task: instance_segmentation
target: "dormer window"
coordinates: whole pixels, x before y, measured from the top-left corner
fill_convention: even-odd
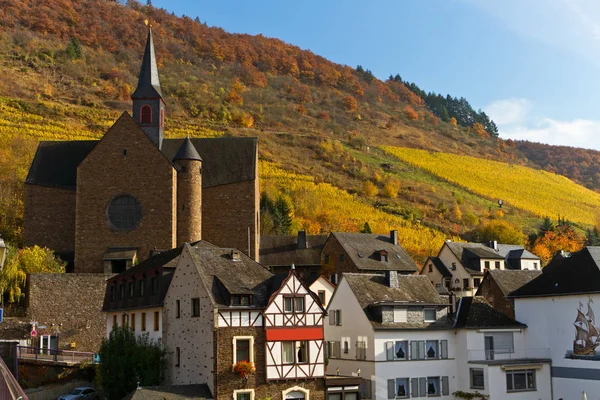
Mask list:
[[[148,124],[152,123],[152,108],[148,105],[144,105],[141,107],[140,114],[140,122],[143,124]]]
[[[234,306],[247,306],[252,305],[252,297],[249,295],[232,295],[231,298],[231,305]]]
[[[380,250],[382,251],[379,251],[379,258],[381,262],[388,262],[388,252],[384,250]]]

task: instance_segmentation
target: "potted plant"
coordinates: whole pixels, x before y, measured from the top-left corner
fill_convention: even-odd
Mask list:
[[[233,372],[238,375],[245,381],[247,381],[249,375],[255,372],[255,368],[254,364],[250,361],[244,360],[242,360],[233,365]]]

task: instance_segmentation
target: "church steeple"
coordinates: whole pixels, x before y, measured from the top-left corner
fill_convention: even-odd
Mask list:
[[[160,149],[164,136],[164,123],[165,103],[162,96],[151,28],[149,27],[147,40],[142,62],[138,83],[137,87],[131,97],[133,101],[133,118],[140,126],[155,144]]]

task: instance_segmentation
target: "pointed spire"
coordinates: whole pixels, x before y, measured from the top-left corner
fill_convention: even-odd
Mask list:
[[[189,137],[186,137],[183,142],[173,159],[174,162],[180,160],[191,160],[202,161],[202,159],[197,151],[197,150],[191,141]]]
[[[149,25],[148,31],[148,35],[140,72],[139,76],[138,85],[131,97],[132,99],[151,98],[162,97],[158,71],[151,29]]]

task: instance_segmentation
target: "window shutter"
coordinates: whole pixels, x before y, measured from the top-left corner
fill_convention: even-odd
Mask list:
[[[449,395],[449,381],[448,376],[444,376],[441,378],[442,388],[442,395]]]
[[[426,378],[425,377],[421,377],[420,379],[419,377],[419,389],[421,396],[425,396],[427,392]]]
[[[441,358],[443,359],[447,359],[448,357],[448,341],[446,340],[441,340]]]
[[[423,341],[418,341],[419,346],[419,355],[418,353],[419,359],[425,359],[425,342]]]
[[[387,380],[388,394],[388,399],[394,399],[395,397],[395,380],[393,379],[389,379]]]
[[[341,343],[338,341],[335,342],[336,347],[335,350],[335,354],[336,358],[340,358],[341,352]]]
[[[412,397],[419,397],[419,391],[418,378],[412,378],[411,381],[411,393]]]
[[[411,350],[410,358],[411,360],[415,360],[418,359],[418,342],[416,341],[411,341],[410,344],[410,352]]]
[[[331,310],[329,316],[329,325],[335,325],[335,315],[336,311],[335,310]]]
[[[342,310],[337,310],[338,316],[337,321],[337,325],[342,325]]]
[[[389,360],[393,360],[394,358],[394,342],[385,342],[386,354],[386,359]]]

